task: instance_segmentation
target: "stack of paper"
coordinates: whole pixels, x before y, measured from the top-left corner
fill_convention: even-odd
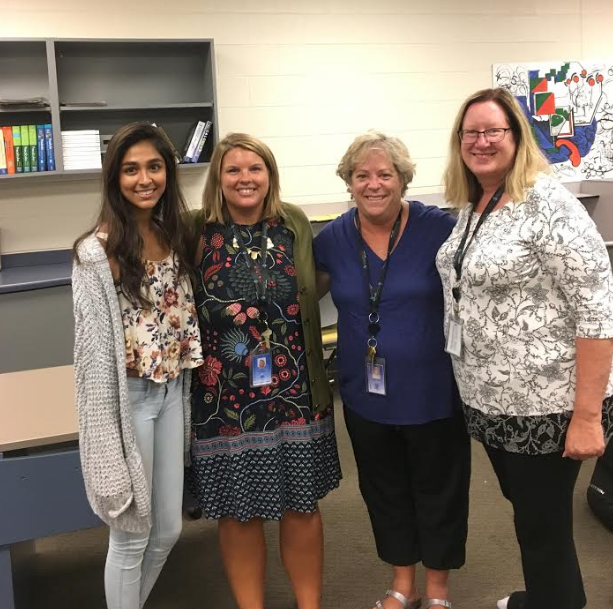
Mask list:
[[[102,167],[101,157],[100,134],[98,130],[75,130],[71,131],[61,131],[64,163],[64,170],[89,169],[98,169]]]
[[[0,98],[0,108],[6,109],[17,108],[46,108],[49,104],[48,99],[43,97],[31,97],[29,98]]]

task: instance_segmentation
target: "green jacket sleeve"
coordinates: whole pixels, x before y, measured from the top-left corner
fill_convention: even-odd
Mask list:
[[[305,213],[297,206],[283,202],[283,212],[286,225],[293,233],[295,237],[294,248],[294,260],[297,278],[307,362],[307,366],[310,382],[312,408],[315,413],[324,412],[332,403],[332,395],[324,366],[319,301],[317,295],[315,281],[315,266],[312,245],[313,235],[311,225]]]

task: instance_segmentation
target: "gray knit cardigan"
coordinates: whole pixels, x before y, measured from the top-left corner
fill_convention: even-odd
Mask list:
[[[119,304],[109,263],[105,251],[94,234],[81,241],[77,251],[79,262],[74,262],[72,274],[73,303],[75,323],[74,363],[76,396],[79,424],[79,440],[81,463],[87,496],[93,512],[111,527],[132,532],[147,532],[151,525],[151,506],[150,493],[132,425],[127,384],[124,331]],[[186,455],[189,454],[191,370],[183,370],[183,393]]]

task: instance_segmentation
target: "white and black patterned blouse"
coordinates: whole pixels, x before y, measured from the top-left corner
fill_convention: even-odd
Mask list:
[[[491,214],[483,224],[464,258],[460,289],[459,317],[463,322],[463,357],[453,357],[453,364],[471,435],[488,446],[526,454],[543,454],[563,449],[566,429],[574,404],[576,377],[576,337],[601,339],[613,337],[613,281],[609,259],[604,242],[582,204],[554,178],[541,175],[523,203],[511,201]],[[458,224],[437,254],[437,266],[443,282],[446,320],[450,314],[455,276],[453,257],[464,232],[469,215],[469,207],[459,213]],[[606,427],[611,428],[613,400],[605,400],[602,417]],[[613,396],[613,375],[609,376],[606,396]],[[474,214],[470,231],[476,226],[478,214]]]

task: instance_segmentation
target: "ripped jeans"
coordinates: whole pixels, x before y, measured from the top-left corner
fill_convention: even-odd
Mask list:
[[[152,528],[148,533],[131,533],[111,528],[105,571],[105,590],[108,609],[139,609],[143,607],[163,567],[170,552],[180,535],[182,527],[183,462],[184,444],[184,420],[182,400],[182,375],[165,383],[157,383],[137,377],[127,377],[132,419],[136,440],[144,466],[151,497]]]

